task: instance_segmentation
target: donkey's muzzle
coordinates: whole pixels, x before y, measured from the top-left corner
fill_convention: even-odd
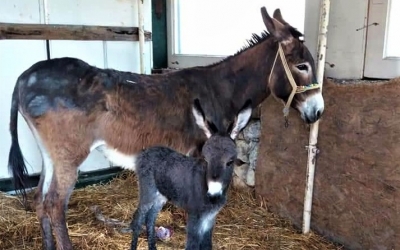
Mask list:
[[[310,113],[311,114],[304,114],[304,119],[306,123],[310,124],[314,123],[321,118],[321,117],[323,113],[323,109],[316,109],[315,111]]]

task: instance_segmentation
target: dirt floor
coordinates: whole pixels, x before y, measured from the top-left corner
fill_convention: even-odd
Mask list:
[[[94,185],[74,191],[70,200],[67,220],[70,236],[76,249],[108,249],[129,249],[131,237],[130,233],[126,230],[138,201],[137,179],[133,173],[123,172],[119,177],[104,185]],[[230,203],[218,214],[213,239],[215,249],[288,249],[305,250],[342,249],[328,242],[321,237],[312,233],[306,236],[295,230],[290,223],[267,211],[264,201],[255,197],[254,190],[236,190],[231,188],[228,199]],[[0,249],[41,249],[41,238],[38,221],[33,211],[24,211],[17,197],[0,194]],[[174,233],[169,241],[158,241],[158,249],[184,249],[185,239],[185,215],[182,210],[178,209],[171,205],[167,204],[158,218],[157,226],[171,227]],[[139,249],[147,249],[147,243],[143,233],[139,243]],[[107,220],[114,219],[112,226],[104,224],[102,216]],[[97,213],[94,212],[93,206],[97,206]]]

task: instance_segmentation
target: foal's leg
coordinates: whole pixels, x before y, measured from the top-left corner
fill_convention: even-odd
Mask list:
[[[212,234],[215,221],[215,214],[211,213],[212,214],[189,215],[189,219],[187,227],[187,244],[186,249],[195,249],[208,250],[212,250]]]
[[[167,200],[165,197],[159,194],[157,197],[155,202],[151,209],[148,212],[146,218],[146,227],[148,242],[148,246],[149,250],[156,250],[156,244],[155,227],[155,223],[158,215],[162,209]]]
[[[137,209],[134,214],[131,224],[132,233],[131,250],[136,250],[139,236],[143,225],[146,221],[147,236],[154,237],[154,224],[152,227],[153,232],[150,232],[151,228],[147,228],[149,224],[152,223],[153,217],[157,217],[158,212],[154,214],[154,212],[158,210],[159,201],[158,198],[158,192],[156,188],[155,182],[152,176],[146,176],[140,178],[139,183],[139,203]],[[154,241],[154,248],[150,248],[150,244],[151,238],[149,242],[149,249],[156,249]]]
[[[143,225],[147,216],[148,211],[149,213],[150,206],[148,206],[144,205],[139,202],[139,203],[138,207],[133,216],[132,222],[131,222],[130,226],[132,230],[131,250],[136,250],[137,248],[138,239]]]
[[[212,248],[212,238],[213,228],[215,227],[211,227],[211,228],[203,232],[202,238],[200,246],[200,249],[205,250],[211,250]]]
[[[202,231],[201,227],[202,227],[201,223],[201,219],[200,215],[196,214],[193,214],[195,215],[189,213],[188,216],[187,229],[186,227],[187,233],[187,240],[185,250],[201,250],[200,245],[201,241]]]
[[[155,222],[158,214],[161,209],[162,208],[159,209],[155,206],[153,206],[148,212],[146,216],[146,228],[148,244],[148,249],[151,250],[157,250],[156,246],[155,227]]]

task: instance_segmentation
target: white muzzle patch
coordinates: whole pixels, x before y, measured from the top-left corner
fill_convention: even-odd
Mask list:
[[[222,193],[222,183],[220,182],[211,181],[209,182],[208,183],[208,195],[213,196],[217,195],[221,195]]]

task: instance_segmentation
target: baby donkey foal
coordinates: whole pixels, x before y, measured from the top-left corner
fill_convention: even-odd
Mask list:
[[[155,232],[154,228],[156,219],[164,204],[169,200],[175,205],[184,209],[188,213],[186,250],[203,250],[212,249],[212,234],[216,216],[227,201],[226,194],[232,178],[234,163],[237,158],[236,146],[234,141],[239,132],[243,129],[249,120],[252,110],[250,101],[247,102],[237,115],[235,121],[229,126],[228,131],[216,131],[216,126],[211,122],[207,120],[198,100],[196,98],[192,110],[196,123],[205,133],[208,139],[203,146],[200,159],[184,155],[165,147],[153,147],[145,150],[137,157],[137,173],[139,181],[140,198],[138,207],[133,216],[131,227],[133,231],[131,250],[136,249],[142,225],[146,223],[149,250],[156,250]]]

